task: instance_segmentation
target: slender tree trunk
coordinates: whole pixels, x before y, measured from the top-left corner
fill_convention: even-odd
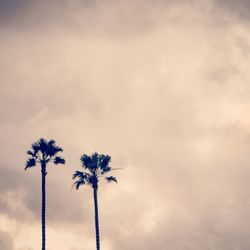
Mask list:
[[[94,201],[95,217],[95,223],[96,239],[96,249],[99,250],[100,250],[100,240],[99,225],[98,211],[98,207],[97,192],[97,187],[94,187],[93,189]]]
[[[46,173],[47,175],[46,168],[46,164],[44,163],[42,163],[42,167],[41,171],[42,175],[42,208],[41,213],[42,231],[42,250],[45,250],[46,236],[46,228],[45,230],[46,222]]]

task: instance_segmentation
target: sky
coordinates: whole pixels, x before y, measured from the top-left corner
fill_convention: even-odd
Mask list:
[[[250,58],[250,3],[246,0],[165,0],[105,0],[101,1],[77,0],[0,0],[0,143],[0,250],[38,250],[41,246],[41,176],[39,167],[24,171],[27,151],[32,143],[42,137],[55,140],[64,150],[62,155],[66,160],[66,166],[48,166],[47,185],[47,250],[95,250],[94,216],[92,190],[86,185],[77,191],[72,189],[72,173],[81,169],[80,155],[95,152],[112,155],[111,167],[122,169],[113,173],[118,179],[118,184],[101,182],[98,191],[101,240],[101,249],[106,250],[250,250],[250,157],[250,72],[249,68]]]

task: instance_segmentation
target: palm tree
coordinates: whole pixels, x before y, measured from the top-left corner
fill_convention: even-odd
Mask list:
[[[95,221],[96,243],[96,250],[100,250],[100,235],[99,230],[98,207],[98,201],[97,197],[98,183],[100,177],[104,177],[107,181],[108,182],[117,182],[116,178],[112,176],[106,176],[107,173],[115,169],[112,169],[109,165],[111,158],[109,155],[105,155],[96,153],[94,153],[90,156],[83,154],[80,159],[84,171],[76,171],[73,175],[73,179],[77,179],[74,183],[75,188],[78,190],[81,185],[86,185],[84,184],[90,185],[93,189],[94,204],[95,214]]]
[[[55,141],[54,140],[50,140],[48,141],[42,138],[36,142],[32,144],[31,149],[31,150],[26,151],[29,156],[28,160],[26,162],[25,170],[29,168],[35,167],[36,165],[37,164],[41,166],[42,184],[42,209],[41,213],[42,229],[42,250],[45,250],[46,233],[45,229],[46,201],[46,178],[45,178],[47,174],[46,168],[48,163],[52,162],[55,164],[65,164],[65,160],[61,157],[60,156],[56,156],[57,154],[58,153],[63,151],[63,149],[55,145]]]

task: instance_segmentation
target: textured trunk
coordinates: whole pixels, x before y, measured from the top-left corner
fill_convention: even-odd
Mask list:
[[[42,250],[45,250],[46,236],[45,225],[46,227],[46,173],[47,175],[46,168],[46,164],[44,163],[42,163],[42,167],[41,171],[42,175],[42,209],[41,213],[42,231]]]
[[[96,249],[99,250],[100,250],[100,240],[99,225],[98,211],[98,207],[97,192],[97,187],[94,187],[93,189],[94,201],[95,217],[95,223],[96,239]]]

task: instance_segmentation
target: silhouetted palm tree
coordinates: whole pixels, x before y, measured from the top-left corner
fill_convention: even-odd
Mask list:
[[[111,176],[106,177],[105,175],[112,170],[113,170],[109,165],[111,158],[109,155],[106,155],[95,153],[90,156],[83,154],[80,160],[85,171],[76,171],[73,175],[73,179],[77,179],[74,183],[75,188],[78,190],[81,185],[85,185],[86,184],[90,185],[93,189],[94,204],[95,214],[95,221],[96,243],[96,250],[100,250],[100,236],[99,230],[98,207],[98,201],[97,197],[98,183],[100,177],[105,177],[105,179],[109,182],[117,182],[117,179],[115,177]]]
[[[36,142],[32,144],[31,149],[26,152],[30,156],[27,161],[26,164],[25,170],[33,167],[37,165],[38,163],[41,167],[42,181],[42,209],[41,213],[42,229],[42,250],[45,250],[45,245],[46,237],[45,226],[46,204],[46,178],[45,178],[47,174],[46,167],[49,162],[53,162],[55,164],[65,164],[65,160],[61,157],[60,156],[56,156],[57,154],[58,153],[63,151],[63,149],[55,145],[55,141],[54,140],[50,140],[48,141],[42,138]]]

